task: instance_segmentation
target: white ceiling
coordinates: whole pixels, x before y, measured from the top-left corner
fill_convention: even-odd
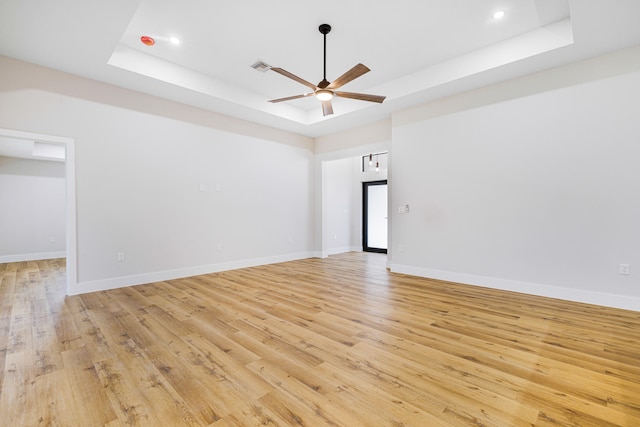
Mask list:
[[[316,137],[389,117],[392,112],[448,95],[609,52],[640,43],[640,0],[395,0],[324,0],[320,2],[293,0],[255,0],[233,1],[190,0],[113,0],[100,2],[81,0],[0,0],[0,54],[10,57],[309,136]],[[383,104],[344,99],[334,99],[334,115],[323,118],[318,100],[309,98],[273,104],[267,100],[309,92],[308,88],[272,71],[261,73],[249,67],[258,59],[293,73],[315,84],[323,78],[322,54],[323,38],[317,27],[324,22],[333,26],[327,38],[327,77],[330,82],[359,62],[368,66],[372,71],[344,86],[343,90],[388,96]],[[153,36],[157,42],[152,48],[140,43],[141,35]],[[491,17],[496,10],[505,10],[505,17],[498,21]],[[171,35],[182,41],[177,47],[167,42]]]

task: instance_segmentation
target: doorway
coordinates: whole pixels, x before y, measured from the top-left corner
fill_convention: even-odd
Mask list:
[[[363,182],[363,218],[362,222],[363,226],[363,251],[370,252],[387,253],[387,224],[388,219],[387,198],[387,180],[382,180],[378,181]]]
[[[41,142],[49,144],[63,146],[65,150],[65,192],[66,199],[65,203],[66,207],[65,211],[66,268],[67,286],[66,293],[70,294],[74,293],[77,280],[77,271],[76,258],[77,254],[76,241],[76,212],[75,171],[75,140],[71,138],[27,132],[8,129],[0,128],[0,138],[7,138],[29,142]]]

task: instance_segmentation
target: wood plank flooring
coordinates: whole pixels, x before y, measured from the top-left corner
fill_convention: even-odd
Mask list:
[[[312,259],[251,268],[70,297],[64,297],[65,260],[0,264],[0,426],[513,426],[640,426],[640,313],[510,293],[389,273],[385,268],[385,255],[352,253],[321,259]]]

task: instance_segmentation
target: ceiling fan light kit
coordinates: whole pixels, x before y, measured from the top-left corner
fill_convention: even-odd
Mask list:
[[[268,101],[274,103],[298,99],[310,96],[314,96],[322,102],[323,115],[325,116],[333,114],[333,109],[331,101],[334,96],[371,102],[382,103],[386,96],[373,95],[349,92],[343,92],[335,90],[370,71],[370,69],[362,64],[358,64],[332,82],[329,82],[326,78],[326,36],[331,30],[330,24],[321,24],[318,29],[324,38],[324,59],[323,80],[315,85],[279,67],[272,67],[271,70],[311,88],[313,92],[276,99]]]
[[[315,92],[315,94],[316,98],[321,101],[328,101],[332,99],[334,95],[332,91],[325,89],[320,89]]]

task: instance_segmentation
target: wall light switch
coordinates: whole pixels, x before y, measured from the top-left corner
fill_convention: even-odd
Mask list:
[[[125,253],[123,252],[118,252],[117,255],[117,261],[120,262],[124,262],[125,260]]]
[[[54,236],[50,236],[49,239],[49,243],[52,244],[56,242],[56,240]]]
[[[205,185],[203,184],[199,184],[199,190],[200,192],[204,192],[205,190]]]
[[[629,275],[630,273],[630,265],[628,264],[620,264],[619,269],[619,273],[622,275]]]

